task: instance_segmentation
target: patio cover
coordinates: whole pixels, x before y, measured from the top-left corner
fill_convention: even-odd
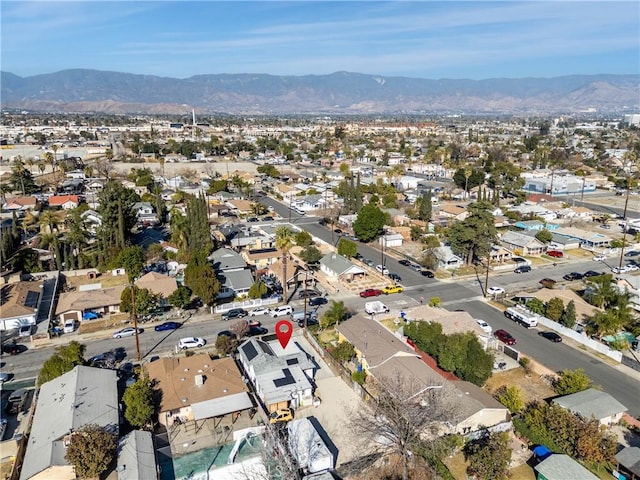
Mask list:
[[[195,421],[219,416],[247,409],[252,408],[253,404],[249,395],[246,391],[236,394],[192,404],[191,406]]]

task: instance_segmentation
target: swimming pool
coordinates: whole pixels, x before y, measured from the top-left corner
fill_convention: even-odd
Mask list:
[[[160,480],[206,480],[214,476],[208,477],[207,473],[211,467],[221,467],[227,465],[228,458],[233,449],[234,443],[226,444],[202,449],[171,458],[167,457],[159,460],[159,465],[161,469]],[[261,437],[255,436],[244,440],[239,449],[235,459],[234,463],[239,463],[249,458],[260,455],[261,443]]]

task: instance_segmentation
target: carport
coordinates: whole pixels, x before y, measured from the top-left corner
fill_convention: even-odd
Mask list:
[[[223,416],[234,413],[232,423],[234,423],[241,411],[250,409],[255,407],[247,391],[235,394],[192,404],[191,408],[197,433],[202,428],[208,419],[213,419],[214,423],[214,429],[221,425]],[[197,421],[201,421],[200,425]]]

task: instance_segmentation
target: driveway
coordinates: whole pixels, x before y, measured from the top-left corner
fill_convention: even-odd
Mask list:
[[[360,456],[357,448],[358,444],[352,436],[349,423],[350,413],[361,407],[360,397],[340,377],[336,376],[304,337],[300,334],[294,338],[306,352],[314,356],[320,368],[316,375],[316,396],[321,399],[321,404],[317,407],[300,408],[296,410],[296,418],[309,417],[315,417],[320,423],[338,450],[338,455],[336,463],[336,467],[354,460]]]

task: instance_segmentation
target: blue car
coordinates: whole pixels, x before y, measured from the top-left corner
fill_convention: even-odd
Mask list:
[[[181,325],[181,323],[177,322],[170,321],[162,323],[156,326],[155,327],[155,331],[159,331],[172,330],[178,329]]]

